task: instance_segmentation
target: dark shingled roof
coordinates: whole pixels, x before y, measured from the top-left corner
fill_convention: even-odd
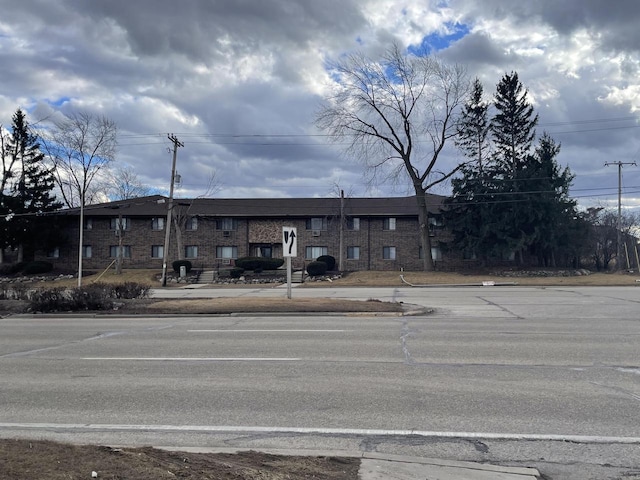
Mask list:
[[[195,199],[174,199],[174,206],[189,208],[189,214],[196,216],[234,217],[290,217],[335,216],[340,214],[340,198],[257,198],[241,199],[197,198]],[[351,216],[418,216],[416,197],[358,198],[344,198],[345,214]],[[159,195],[138,198],[85,206],[85,216],[113,216],[121,214],[128,217],[143,216],[165,216],[169,198]],[[445,196],[427,194],[427,204],[430,212],[436,212],[441,209]],[[79,208],[61,210],[55,213],[62,215],[79,215]]]

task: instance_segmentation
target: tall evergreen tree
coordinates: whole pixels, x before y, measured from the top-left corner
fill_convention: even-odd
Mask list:
[[[12,119],[12,130],[7,142],[7,151],[14,169],[11,174],[12,182],[7,190],[6,201],[11,217],[9,221],[5,222],[5,238],[8,245],[19,248],[19,257],[24,252],[30,257],[37,248],[48,248],[58,241],[56,230],[49,219],[35,217],[38,215],[58,209],[62,206],[52,193],[54,186],[54,179],[52,170],[46,167],[44,154],[40,151],[40,147],[37,137],[31,132],[25,114],[18,108]]]
[[[511,176],[515,177],[517,171],[521,169],[527,161],[535,135],[535,127],[538,121],[538,114],[534,115],[534,108],[528,101],[527,96],[528,92],[522,85],[516,72],[505,74],[498,84],[494,100],[494,106],[497,111],[491,121],[491,128],[492,138],[495,149],[495,161],[506,172],[511,172]]]
[[[455,140],[456,145],[469,159],[476,160],[478,173],[482,176],[483,170],[483,166],[490,151],[488,139],[489,127],[488,109],[489,105],[483,98],[483,86],[477,77],[473,83],[471,93],[468,100],[464,105],[458,127],[458,135]]]

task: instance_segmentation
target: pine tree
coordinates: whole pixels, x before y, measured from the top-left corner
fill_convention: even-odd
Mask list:
[[[538,121],[538,114],[534,115],[533,106],[528,103],[527,97],[528,91],[521,85],[516,71],[510,74],[505,74],[497,86],[494,103],[497,112],[491,120],[491,130],[493,143],[496,151],[495,160],[506,172],[510,171],[513,178],[522,167],[526,161],[530,152],[535,135],[535,127]]]
[[[455,141],[457,147],[469,158],[477,161],[477,169],[480,176],[483,172],[483,165],[489,153],[488,133],[489,133],[488,103],[483,100],[483,86],[477,77],[473,83],[471,93],[469,99],[464,106],[458,128],[458,135]]]
[[[12,174],[12,182],[5,198],[12,217],[10,221],[6,222],[6,239],[8,244],[25,252],[26,256],[31,256],[34,250],[38,248],[47,249],[59,240],[56,229],[51,225],[51,220],[35,216],[61,208],[62,204],[58,202],[52,193],[54,186],[54,179],[52,170],[45,165],[45,155],[41,152],[37,137],[31,132],[24,113],[19,108],[12,118],[12,131],[8,141],[8,151],[14,167]]]

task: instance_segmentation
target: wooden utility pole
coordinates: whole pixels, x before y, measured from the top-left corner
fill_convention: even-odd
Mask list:
[[[622,179],[622,169],[623,165],[629,165],[636,166],[636,162],[624,162],[618,161],[616,162],[606,162],[604,166],[617,165],[618,167],[618,205],[617,228],[616,262],[616,269],[619,270],[621,262],[621,238],[622,224],[621,205],[622,185],[621,187]]]
[[[184,147],[184,144],[179,141],[173,134],[169,134],[168,137],[173,144],[173,155],[171,177],[169,197],[165,225],[165,237],[163,251],[162,282],[164,288],[167,284],[167,268],[170,233],[172,218],[173,199],[175,179],[176,177],[176,169],[177,151],[178,147]]]

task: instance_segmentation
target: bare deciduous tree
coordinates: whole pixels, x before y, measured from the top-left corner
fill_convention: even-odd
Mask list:
[[[108,166],[115,158],[117,143],[117,126],[113,121],[105,117],[83,112],[72,114],[55,122],[52,129],[43,131],[43,146],[53,166],[53,170],[57,184],[64,202],[69,207],[80,207],[80,231],[78,259],[78,287],[82,282],[82,262],[84,207],[91,198],[91,184],[101,170]]]
[[[404,54],[398,45],[393,45],[379,61],[360,54],[352,55],[332,66],[332,74],[336,81],[332,92],[316,116],[316,124],[338,142],[347,144],[346,153],[360,161],[373,179],[383,173],[397,178],[404,172],[409,178],[416,195],[419,213],[420,236],[424,260],[423,266],[426,271],[434,269],[428,226],[428,209],[426,195],[431,188],[453,176],[461,165],[446,173],[437,171],[436,166],[441,153],[449,140],[457,134],[457,121],[460,108],[469,90],[469,82],[464,68],[458,65],[449,65],[433,57]]]
[[[133,169],[128,166],[111,170],[105,175],[105,184],[109,199],[113,201],[118,200],[125,200],[147,196],[153,194],[153,189],[143,184]]]

